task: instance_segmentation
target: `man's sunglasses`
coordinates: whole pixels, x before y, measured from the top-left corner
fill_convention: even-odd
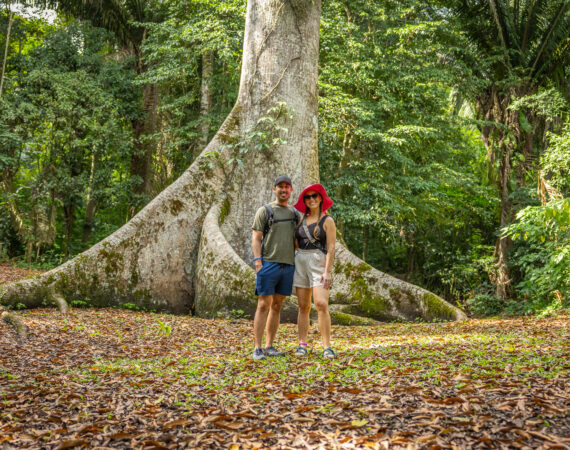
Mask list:
[[[315,194],[308,194],[303,196],[304,200],[306,201],[310,199],[316,199],[321,195],[317,193],[313,193]]]

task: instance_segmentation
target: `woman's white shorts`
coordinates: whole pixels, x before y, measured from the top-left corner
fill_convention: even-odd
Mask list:
[[[325,272],[326,262],[326,255],[320,250],[316,249],[314,250],[300,250],[296,253],[295,260],[295,269],[293,281],[293,286],[303,288],[311,288],[325,285],[321,279]]]

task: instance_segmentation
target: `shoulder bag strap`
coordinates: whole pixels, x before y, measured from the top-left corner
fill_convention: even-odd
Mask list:
[[[267,217],[266,218],[266,222],[264,227],[261,248],[261,256],[263,259],[264,253],[264,246],[266,238],[267,235],[274,221],[274,213],[273,209],[270,204],[265,204],[267,205],[264,205]]]
[[[302,221],[302,226],[304,231],[306,235],[313,245],[323,252],[325,254],[327,253],[326,249],[322,246],[321,242],[316,240],[311,234],[306,223],[306,219]]]

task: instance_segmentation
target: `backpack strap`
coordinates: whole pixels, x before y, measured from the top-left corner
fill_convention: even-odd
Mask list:
[[[263,233],[261,248],[261,256],[263,259],[264,253],[264,246],[267,234],[268,234],[274,222],[274,212],[272,206],[269,204],[265,204],[264,207],[266,212],[266,216],[267,216],[264,228]]]
[[[266,217],[267,215],[266,221],[263,232],[263,236],[265,237],[265,236],[269,231],[274,222],[274,212],[272,207],[269,203],[264,206],[266,213]]]
[[[301,215],[299,211],[293,207],[293,210],[295,218],[295,225],[296,227],[301,218]]]

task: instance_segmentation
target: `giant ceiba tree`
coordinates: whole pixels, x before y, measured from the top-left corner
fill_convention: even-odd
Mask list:
[[[72,260],[38,278],[11,284],[6,287],[1,300],[6,305],[24,304],[29,307],[39,306],[62,296],[68,300],[89,298],[95,304],[115,304],[129,302],[152,309],[183,313],[193,311],[202,316],[210,316],[221,310],[241,309],[252,314],[256,304],[254,293],[255,273],[248,264],[252,259],[250,244],[253,217],[257,208],[272,199],[272,181],[276,175],[285,173],[291,176],[296,192],[319,179],[318,154],[317,86],[320,14],[321,2],[317,0],[249,0],[247,10],[242,69],[238,99],[230,114],[197,160],[171,185],[160,194],[121,229]],[[462,319],[464,313],[428,291],[375,270],[352,254],[340,242],[337,248],[331,297],[333,321],[358,323],[361,316],[377,319],[416,318]]]

